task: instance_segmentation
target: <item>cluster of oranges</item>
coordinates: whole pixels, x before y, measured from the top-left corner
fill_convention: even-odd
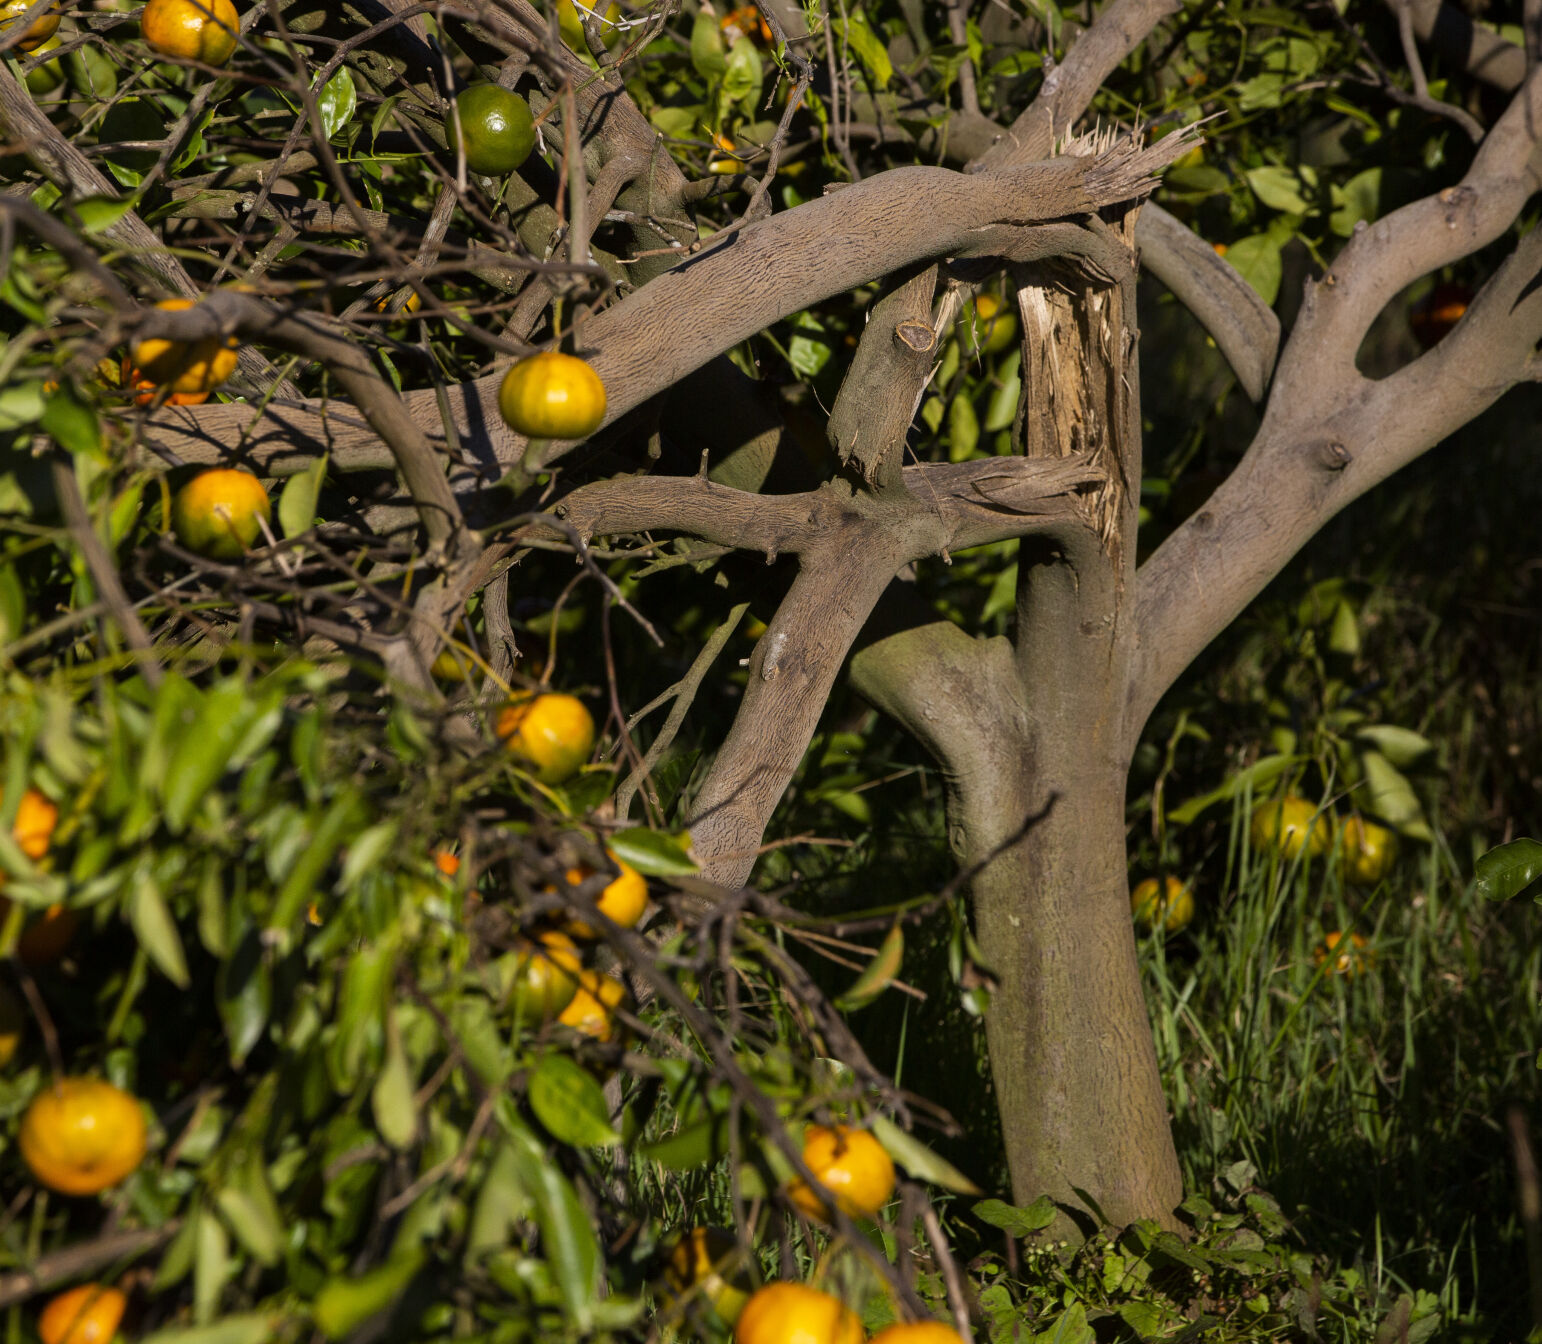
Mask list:
[[[860,1320],[838,1297],[797,1281],[774,1281],[752,1292],[735,1237],[724,1229],[697,1228],[675,1243],[664,1272],[674,1308],[700,1300],[734,1331],[735,1344],[863,1344],[865,1336]],[[785,1192],[796,1208],[813,1219],[829,1221],[831,1203],[853,1218],[872,1218],[892,1198],[896,1176],[891,1158],[870,1132],[845,1125],[810,1125],[803,1135],[802,1160],[817,1182],[817,1190],[801,1179],[793,1182]],[[961,1344],[961,1338],[952,1327],[933,1320],[893,1325],[875,1335],[871,1344]]]
[[[147,1149],[147,1127],[143,1109],[135,1097],[100,1078],[66,1076],[57,1078],[35,1096],[22,1116],[16,1147],[34,1179],[44,1187],[69,1197],[90,1196],[119,1184],[139,1166]],[[37,1320],[41,1344],[110,1344],[127,1302],[118,1289],[91,1282],[71,1289],[50,1301]],[[34,863],[47,857],[58,820],[58,807],[35,789],[28,788],[18,802],[11,833],[16,846]],[[23,961],[50,960],[62,954],[73,931],[73,914],[60,907],[45,913],[24,930],[16,948]],[[0,1009],[0,1062],[8,1063],[19,1046],[25,1018],[10,991],[5,991]]]
[[[597,928],[580,916],[569,917],[556,926],[520,939],[505,962],[509,992],[517,1015],[528,1020],[555,1020],[604,1043],[616,1035],[615,1012],[626,999],[626,989],[619,979],[583,965],[580,944],[591,943],[601,936]],[[494,728],[511,753],[523,760],[533,776],[548,786],[566,782],[586,764],[595,743],[595,726],[589,711],[577,697],[558,692],[516,694],[500,711]],[[627,863],[608,852],[619,873],[600,892],[594,903],[599,913],[618,927],[633,928],[645,913],[648,898],[645,878]],[[575,889],[596,875],[582,865],[565,872],[566,885]]]
[[[1336,862],[1340,878],[1348,885],[1373,888],[1391,872],[1397,857],[1396,834],[1355,814],[1341,820],[1300,796],[1287,796],[1260,804],[1250,818],[1250,838],[1254,850],[1287,860],[1328,854],[1337,842]],[[1177,934],[1191,923],[1196,911],[1193,883],[1171,876],[1146,878],[1134,887],[1131,894],[1132,917],[1145,933]],[[1328,972],[1352,976],[1368,968],[1375,960],[1362,934],[1330,932],[1314,955],[1317,965],[1327,965]]]

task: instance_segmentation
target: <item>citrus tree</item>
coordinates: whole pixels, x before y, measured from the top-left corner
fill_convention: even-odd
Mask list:
[[[221,1156],[177,1242],[203,1318],[212,1319],[235,1235],[263,1266],[296,1254],[252,1144],[291,1143],[287,1178],[327,1188],[393,1172],[378,1201],[395,1215],[418,1181],[467,1178],[496,1115],[511,1181],[527,1189],[549,1251],[583,1206],[488,1083],[547,1066],[522,1054],[478,1062],[454,1007],[462,990],[516,1020],[531,967],[577,976],[576,952],[530,941],[576,858],[559,838],[471,870],[460,894],[514,899],[520,920],[434,922],[438,970],[494,975],[474,987],[426,975],[418,904],[446,818],[476,854],[593,810],[604,832],[645,833],[622,857],[695,886],[676,914],[710,947],[714,919],[787,915],[741,890],[840,675],[934,754],[949,784],[949,832],[973,900],[969,954],[991,974],[988,1043],[1015,1194],[1116,1223],[1170,1219],[1182,1194],[1137,973],[1125,859],[1125,777],[1146,720],[1173,680],[1328,518],[1536,372],[1538,235],[1526,230],[1542,98],[1520,46],[1427,3],[1312,11],[1116,0],[1090,14],[948,7],[550,10],[500,3],[193,4],[72,9],[63,28],[45,0],[11,15],[0,107],[8,138],[4,506],[20,519],[0,578],[14,666],[61,669],[46,691],[18,684],[5,801],[18,808],[39,752],[52,800],[73,794],[71,895],[13,846],[14,940],[27,934],[22,905],[120,911],[136,932],[100,1049],[148,1029],[149,971],[192,982],[178,923],[197,920],[238,1072],[260,1040],[282,1049],[235,1117],[190,1092],[181,1153],[202,1134]],[[1149,556],[1136,547],[1143,469],[1138,282],[1150,273],[1204,325],[1251,403],[1233,471]],[[658,1065],[702,1152],[725,1111],[752,1108],[765,1135],[766,1190],[813,1177],[755,1083],[711,1064],[743,1030],[730,935],[720,951],[729,1036],[662,982],[634,986],[686,1016],[706,1101]],[[1445,304],[1429,352],[1394,369],[1361,370],[1366,333],[1412,284],[1459,266],[1482,287]],[[392,1220],[329,1232],[325,1273],[370,1263],[382,1276],[339,1334],[431,1272]],[[547,728],[529,696],[588,658],[605,690],[610,768],[568,773],[591,752],[586,728]],[[805,1081],[833,1054],[892,1109],[856,1044],[828,1013],[786,1066]],[[670,753],[701,688],[732,691],[732,726],[703,760]],[[580,1257],[509,1279],[582,1320],[594,1266]],[[987,607],[937,601],[936,574],[990,547]],[[336,1118],[274,1098],[312,1075],[355,1101]],[[714,666],[749,608],[765,623],[741,679]],[[331,997],[312,1002],[304,968],[363,939]],[[695,651],[653,702],[648,667],[674,669],[649,601]],[[578,1075],[555,1063],[587,1123],[611,1125]],[[578,587],[595,594],[589,646],[572,639]],[[460,1108],[430,1124],[423,1106],[455,1077]],[[648,949],[602,923],[627,966],[646,968]],[[326,1293],[321,1268],[289,1265],[299,1293]],[[325,873],[344,906],[313,901]]]

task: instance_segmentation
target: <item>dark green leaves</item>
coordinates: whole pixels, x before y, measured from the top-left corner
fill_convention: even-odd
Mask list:
[[[1508,900],[1523,893],[1542,878],[1542,842],[1529,838],[1521,838],[1490,850],[1477,861],[1475,889],[1480,896],[1492,900]],[[1542,904],[1542,893],[1536,898]]]
[[[530,1106],[543,1126],[558,1140],[576,1147],[592,1147],[616,1142],[620,1137],[609,1122],[603,1091],[592,1075],[569,1056],[549,1052],[541,1058],[527,1079]]]

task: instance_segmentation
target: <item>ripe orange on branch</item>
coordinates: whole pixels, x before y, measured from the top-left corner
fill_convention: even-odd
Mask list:
[[[523,164],[535,147],[536,135],[533,116],[526,101],[516,93],[492,83],[479,83],[466,88],[455,98],[460,141],[467,165],[473,172],[490,177],[507,176]]]
[[[576,946],[566,935],[555,931],[540,933],[534,940],[519,938],[512,955],[512,974],[506,994],[518,1019],[527,1022],[545,1021],[556,1017],[572,1002],[579,990],[582,965]]]
[[[239,31],[239,17],[231,0],[149,0],[141,14],[141,32],[147,43],[160,55],[217,66],[226,64],[236,48]]]
[[[160,338],[151,338],[135,343],[131,350],[125,378],[132,385],[145,383],[168,387],[173,394],[199,395],[200,401],[231,376],[238,362],[234,340],[209,339],[188,343]],[[164,311],[187,311],[195,305],[191,299],[179,298],[160,301],[155,308]]]
[[[36,1180],[53,1190],[70,1195],[90,1195],[118,1184],[136,1169],[146,1152],[146,1124],[137,1099],[102,1079],[66,1076],[45,1087],[28,1106],[18,1132],[17,1147]]]
[[[527,692],[514,697],[500,712],[494,729],[511,752],[527,761],[535,777],[545,784],[560,784],[576,774],[588,759],[595,742],[595,724],[586,707],[575,696],[559,693],[532,694]]]
[[[513,430],[530,438],[581,439],[594,432],[603,421],[606,408],[606,394],[602,380],[584,360],[556,351],[547,351],[519,361],[510,367],[500,387],[499,407],[505,421]]]
[[[173,500],[171,523],[178,538],[187,549],[214,559],[237,560],[252,546],[261,532],[260,521],[271,518],[271,504],[264,488],[253,474],[235,468],[212,468],[199,473],[180,488]]]
[[[812,1189],[800,1178],[789,1187],[788,1194],[793,1203],[812,1218],[826,1219],[830,1216],[824,1195],[833,1196],[839,1208],[852,1217],[873,1217],[893,1195],[896,1172],[888,1153],[870,1132],[841,1125],[830,1127],[811,1124],[805,1132],[802,1158],[820,1184],[821,1190]]]
[[[29,23],[19,41],[14,44],[14,50],[21,52],[32,52],[40,47],[57,32],[60,25],[60,18],[55,6],[51,5]],[[33,6],[33,0],[5,0],[0,5],[0,38],[9,37],[11,31]]]
[[[775,1282],[757,1291],[743,1307],[735,1327],[735,1344],[863,1344],[863,1331],[860,1319],[837,1298],[801,1283]]]
[[[638,871],[611,854],[620,874],[604,888],[596,902],[599,911],[615,923],[627,928],[634,927],[641,918],[647,903],[646,881]],[[599,931],[579,918],[567,922],[566,929],[575,938],[594,939],[599,937]],[[577,866],[565,873],[569,886],[577,886],[593,875],[593,870]]]
[[[1340,833],[1340,872],[1345,882],[1360,886],[1375,886],[1392,871],[1397,859],[1397,837],[1391,830],[1353,815],[1344,824]]]
[[[48,851],[58,818],[58,807],[37,789],[28,787],[22,794],[12,824],[12,838],[24,854],[33,861],[43,858]],[[0,872],[0,886],[4,881],[4,875]],[[0,791],[0,803],[3,803],[3,791]]]
[[[954,1328],[939,1321],[932,1320],[891,1325],[873,1337],[869,1344],[963,1344],[962,1338]]]
[[[626,1000],[627,992],[620,979],[586,968],[580,972],[578,987],[571,1000],[558,1016],[559,1022],[602,1043],[609,1043],[616,1036],[615,1010]]]
[[[99,1283],[86,1283],[52,1298],[38,1318],[38,1334],[42,1344],[110,1344],[122,1319],[127,1303],[125,1295],[119,1289]]]

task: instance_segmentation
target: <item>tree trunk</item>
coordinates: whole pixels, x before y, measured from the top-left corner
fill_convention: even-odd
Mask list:
[[[1123,807],[1126,777],[1123,766],[1074,722],[1021,744],[1012,787],[997,786],[986,799],[968,790],[959,795],[957,816],[968,843],[965,862],[976,863],[1006,845],[971,881],[977,939],[998,984],[985,1019],[990,1059],[1015,1197],[1023,1203],[1047,1193],[1065,1208],[1088,1210],[1100,1224],[1122,1225],[1144,1216],[1168,1222],[1183,1193],[1139,977],[1128,895]]]

